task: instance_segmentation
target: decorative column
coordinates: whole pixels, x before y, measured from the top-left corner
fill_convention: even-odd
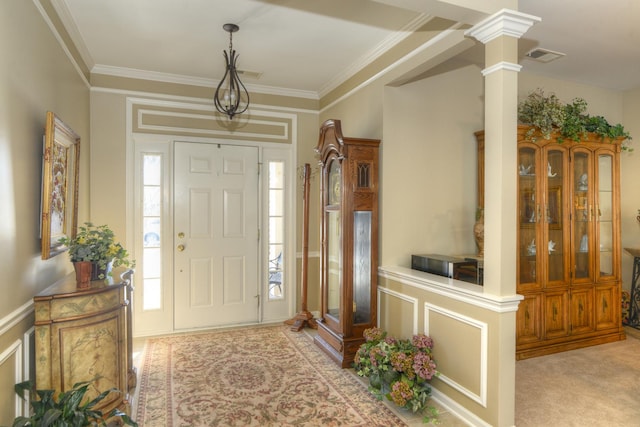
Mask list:
[[[538,17],[507,9],[503,9],[467,30],[466,35],[474,37],[485,45],[485,69],[481,72],[485,78],[485,141],[484,282],[484,292],[500,296],[513,296],[516,292],[516,270],[517,180],[516,168],[517,162],[517,99],[518,89],[517,74],[522,67],[517,64],[518,40],[534,23],[541,21]],[[490,421],[493,426],[513,426],[515,417],[515,311],[501,314],[500,327],[493,339],[499,340],[499,345],[495,346],[497,354],[490,354],[490,369],[497,369],[499,381],[489,393],[496,393],[499,404],[497,419]]]

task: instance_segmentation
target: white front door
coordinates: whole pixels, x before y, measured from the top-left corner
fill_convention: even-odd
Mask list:
[[[175,330],[257,322],[259,310],[258,237],[259,214],[258,209],[258,148],[254,147],[199,143],[176,142],[174,162],[174,284]]]

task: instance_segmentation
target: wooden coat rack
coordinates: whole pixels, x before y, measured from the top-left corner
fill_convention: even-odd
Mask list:
[[[311,313],[307,309],[308,264],[308,251],[309,229],[309,204],[310,182],[310,165],[306,163],[303,170],[304,189],[303,198],[303,225],[302,236],[303,250],[301,264],[301,276],[302,292],[301,311],[293,318],[284,322],[291,325],[291,330],[298,332],[306,325],[313,329],[317,329],[317,324]]]

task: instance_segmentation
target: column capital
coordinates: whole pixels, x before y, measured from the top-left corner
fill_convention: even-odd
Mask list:
[[[488,17],[475,25],[466,31],[464,35],[473,37],[485,44],[497,37],[505,35],[516,38],[520,38],[532,26],[536,23],[541,21],[540,17],[508,9],[503,9]]]

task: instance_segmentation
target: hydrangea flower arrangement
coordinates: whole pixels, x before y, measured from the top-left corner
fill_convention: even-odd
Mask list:
[[[435,408],[426,406],[431,394],[430,380],[437,375],[436,364],[432,357],[433,341],[430,337],[423,334],[414,335],[411,340],[401,340],[388,336],[386,332],[378,328],[371,328],[364,331],[365,342],[360,347],[355,356],[354,363],[354,368],[358,376],[369,378],[369,390],[380,399],[384,397],[401,407],[410,410],[415,413],[427,409],[428,413],[425,418],[426,422],[436,415]]]

